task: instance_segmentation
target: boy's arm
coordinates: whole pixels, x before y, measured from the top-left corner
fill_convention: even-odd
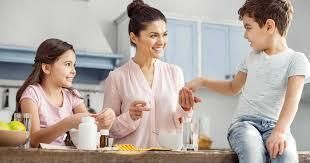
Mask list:
[[[305,77],[300,75],[296,76],[293,76],[289,77],[288,81],[288,85],[285,97],[284,105],[283,106],[278,120],[276,125],[268,139],[266,143],[268,152],[273,159],[277,157],[277,154],[282,155],[286,147],[285,132],[290,126],[294,118],[298,108],[298,106],[301,96],[304,84],[304,81]]]
[[[279,131],[280,133],[284,133],[290,126],[294,118],[298,108],[298,106],[301,96],[304,84],[304,81],[305,77],[301,75],[297,75],[299,76],[293,76],[289,77],[288,81],[288,85],[285,97],[285,100],[277,123],[275,128],[274,129],[275,131]]]
[[[229,81],[221,80],[213,80],[206,78],[203,77],[195,79],[192,81],[186,84],[187,89],[188,88],[190,88],[194,91],[195,91],[201,87],[206,87],[211,90],[222,94],[229,95],[235,95],[240,92],[241,89],[244,85],[246,80],[247,74],[243,72],[239,71],[235,76],[233,80]]]

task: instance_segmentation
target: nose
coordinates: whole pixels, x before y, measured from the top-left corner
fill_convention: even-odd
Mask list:
[[[160,36],[157,42],[157,44],[161,45],[165,44],[167,40],[166,37],[162,36]]]
[[[249,39],[247,37],[247,33],[245,32],[244,31],[244,36],[242,36],[246,39]]]
[[[71,72],[74,76],[76,73],[76,68],[73,66],[71,70]]]

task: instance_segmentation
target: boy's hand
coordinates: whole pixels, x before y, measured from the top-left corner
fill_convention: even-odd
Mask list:
[[[266,146],[269,154],[272,159],[274,159],[278,156],[276,155],[282,155],[284,151],[287,146],[287,143],[285,139],[285,134],[282,133],[277,131],[273,130],[271,134],[267,140],[266,142]]]
[[[197,78],[196,78],[186,83],[185,86],[186,87],[194,92],[196,91],[203,86],[203,78],[199,77]]]
[[[201,99],[197,97],[196,98],[193,94],[193,91],[186,87],[183,87],[179,92],[179,104],[183,109],[184,111],[188,111],[193,107],[194,103],[196,103],[201,102]]]

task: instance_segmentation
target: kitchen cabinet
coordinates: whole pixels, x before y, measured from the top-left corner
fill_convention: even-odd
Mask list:
[[[249,45],[243,37],[244,32],[242,27],[238,26],[225,25],[217,24],[203,23],[202,26],[202,75],[217,79],[224,80],[232,79],[237,70],[237,66],[242,62],[245,56],[251,52],[251,49]]]
[[[121,57],[120,55],[110,54],[92,53],[81,51],[76,51],[76,55],[77,61],[76,65],[77,69],[77,76],[75,82],[79,83],[92,84],[98,84],[108,75],[109,71],[114,69],[117,65],[118,61]],[[32,69],[32,65],[34,61],[36,51],[35,49],[19,47],[12,46],[8,46],[0,45],[0,79],[13,80],[25,80],[30,73]],[[12,72],[14,73],[7,73]]]
[[[197,23],[193,21],[183,21],[175,19],[168,19],[167,27],[169,39],[167,48],[163,57],[163,61],[177,65],[183,70],[184,76],[185,81],[188,81],[197,76],[198,68],[198,58],[197,60],[198,54],[198,45],[197,34],[198,36],[197,29]]]

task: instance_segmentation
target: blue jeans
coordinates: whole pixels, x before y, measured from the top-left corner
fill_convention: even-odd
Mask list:
[[[232,150],[236,152],[238,156],[239,162],[240,163],[298,163],[298,157],[296,148],[296,144],[295,140],[289,130],[286,132],[286,136],[287,146],[284,151],[282,155],[278,155],[274,160],[270,158],[267,150],[265,145],[267,140],[276,124],[276,121],[265,118],[250,116],[244,116],[240,118],[230,126],[227,137]]]

